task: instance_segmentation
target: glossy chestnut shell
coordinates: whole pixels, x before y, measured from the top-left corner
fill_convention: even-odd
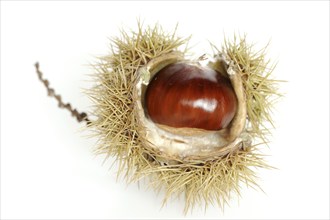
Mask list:
[[[147,114],[150,119],[156,123],[177,128],[198,128],[208,130],[219,130],[227,127],[232,120],[235,114],[237,106],[237,101],[236,96],[229,80],[214,70],[207,67],[202,67],[194,64],[184,63],[175,63],[167,66],[156,73],[149,83],[145,96],[145,105]]]

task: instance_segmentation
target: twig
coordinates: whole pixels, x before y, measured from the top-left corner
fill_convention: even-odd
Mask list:
[[[48,80],[43,78],[43,74],[39,69],[39,62],[35,63],[36,72],[38,75],[39,80],[43,83],[47,90],[48,94],[48,96],[53,97],[56,99],[60,108],[64,108],[71,112],[72,116],[76,118],[78,121],[79,122],[85,121],[87,124],[87,125],[91,123],[91,122],[88,118],[86,113],[84,112],[79,113],[77,110],[78,109],[73,109],[70,103],[63,103],[61,96],[55,93],[55,90],[48,85],[50,84]]]

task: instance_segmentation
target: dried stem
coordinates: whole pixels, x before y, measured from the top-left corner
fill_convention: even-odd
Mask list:
[[[50,84],[48,80],[43,78],[43,74],[40,70],[39,68],[39,64],[38,62],[35,64],[36,72],[38,75],[39,80],[43,83],[47,90],[48,94],[48,96],[53,97],[57,100],[58,104],[59,107],[62,108],[66,109],[71,112],[72,116],[76,118],[78,122],[80,122],[84,121],[88,124],[92,123],[91,122],[88,118],[86,113],[84,112],[79,113],[77,110],[78,109],[73,109],[70,103],[66,103],[66,105],[62,100],[61,96],[55,93],[55,90],[48,85]]]

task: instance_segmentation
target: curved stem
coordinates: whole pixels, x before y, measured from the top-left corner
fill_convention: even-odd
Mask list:
[[[66,109],[71,112],[72,116],[76,118],[78,122],[86,121],[87,125],[91,123],[91,122],[88,118],[87,114],[84,112],[79,113],[77,110],[78,109],[73,109],[70,103],[64,103],[62,100],[61,96],[55,93],[55,90],[48,85],[50,84],[49,81],[47,79],[43,78],[43,73],[40,71],[39,66],[39,62],[35,63],[36,72],[40,81],[43,83],[47,90],[48,94],[48,96],[53,97],[57,100],[58,104],[59,107],[62,108]]]

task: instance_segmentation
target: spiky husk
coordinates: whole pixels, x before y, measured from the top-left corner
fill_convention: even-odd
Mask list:
[[[242,77],[246,95],[247,105],[247,112],[249,124],[249,131],[254,137],[259,138],[264,142],[268,142],[267,137],[270,133],[269,126],[274,127],[273,121],[271,116],[274,103],[281,95],[278,91],[277,87],[279,80],[272,79],[271,75],[275,67],[268,58],[266,60],[266,51],[269,45],[256,52],[253,44],[248,44],[246,40],[246,36],[237,38],[235,35],[233,40],[225,40],[225,44],[222,48],[222,53],[226,55],[234,63]]]
[[[258,151],[257,144],[242,143],[238,150],[212,160],[206,161],[201,160],[183,161],[175,159],[174,163],[163,163],[173,159],[153,149],[145,147],[145,139],[139,134],[141,129],[136,118],[136,111],[133,98],[133,90],[138,78],[137,70],[153,59],[167,53],[180,50],[185,54],[189,38],[183,38],[177,37],[175,31],[171,34],[165,33],[159,25],[144,29],[139,24],[137,32],[121,32],[121,37],[112,39],[111,54],[100,59],[100,61],[95,67],[98,73],[96,76],[97,84],[90,95],[95,104],[94,114],[97,119],[88,125],[94,128],[100,140],[96,153],[104,154],[108,157],[115,157],[119,167],[118,175],[123,175],[128,182],[136,182],[146,177],[150,178],[150,186],[156,190],[165,190],[166,195],[164,199],[164,204],[171,196],[184,194],[185,198],[185,212],[196,205],[218,204],[222,208],[229,200],[233,191],[240,195],[240,183],[245,183],[250,186],[257,186],[255,168],[269,168]],[[225,47],[219,52],[228,56],[235,64],[245,80],[244,85],[248,102],[248,116],[250,132],[263,136],[260,127],[265,119],[271,121],[268,113],[270,106],[268,99],[275,91],[272,85],[273,81],[268,78],[272,70],[266,71],[268,66],[264,61],[264,53],[253,53],[251,47],[247,45],[244,38],[240,38],[239,43],[226,41]]]

